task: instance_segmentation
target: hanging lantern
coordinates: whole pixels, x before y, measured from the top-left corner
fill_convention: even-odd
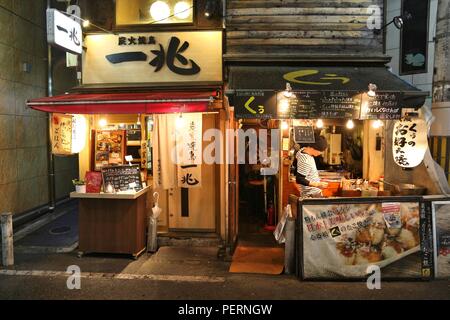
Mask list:
[[[402,119],[397,121],[394,126],[393,139],[393,155],[395,163],[400,166],[406,168],[413,168],[418,166],[423,161],[425,153],[428,147],[427,138],[427,129],[425,121],[417,118],[411,119]]]

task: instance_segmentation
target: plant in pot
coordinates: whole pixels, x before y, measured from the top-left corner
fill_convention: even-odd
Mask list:
[[[72,182],[75,187],[77,193],[86,193],[86,188],[85,181],[77,179],[73,179]]]

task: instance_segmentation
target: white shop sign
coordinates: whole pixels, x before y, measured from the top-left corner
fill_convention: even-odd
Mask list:
[[[82,29],[80,23],[74,20],[68,16],[62,13],[55,9],[47,9],[46,16],[47,14],[47,40],[49,44],[55,46],[72,53],[77,54],[82,54]]]

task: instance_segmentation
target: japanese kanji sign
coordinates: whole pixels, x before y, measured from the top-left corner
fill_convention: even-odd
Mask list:
[[[87,50],[83,58],[83,83],[132,83],[208,81],[222,82],[222,36],[220,31],[178,32],[131,33],[116,35],[87,35],[86,40]]]
[[[411,168],[418,166],[422,161],[428,146],[427,139],[427,129],[425,121],[421,119],[415,119],[411,120],[400,120],[395,123],[393,135],[393,154],[394,160],[400,167]]]
[[[63,49],[68,52],[76,54],[82,54],[82,38],[83,38],[81,26],[79,22],[75,21],[68,16],[62,13],[55,9],[47,9],[46,16],[47,14],[47,40],[49,44]]]
[[[51,130],[52,134],[51,138],[52,148],[52,153],[55,154],[67,155],[72,153],[72,115],[56,114],[52,114],[52,126]]]
[[[202,114],[199,113],[183,114],[183,127],[177,129],[177,148],[180,159],[178,159],[178,168],[177,172],[178,186],[184,188],[192,188],[201,186],[201,182],[202,148]]]

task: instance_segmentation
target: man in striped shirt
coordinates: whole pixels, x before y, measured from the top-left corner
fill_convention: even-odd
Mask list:
[[[322,153],[327,147],[327,142],[324,136],[315,135],[315,143],[309,144],[304,144],[302,148],[296,153],[297,163],[297,167],[296,182],[302,186],[301,193],[301,197],[321,197],[322,193],[321,188],[325,188],[329,185],[325,182],[321,182],[314,158],[322,154]]]

